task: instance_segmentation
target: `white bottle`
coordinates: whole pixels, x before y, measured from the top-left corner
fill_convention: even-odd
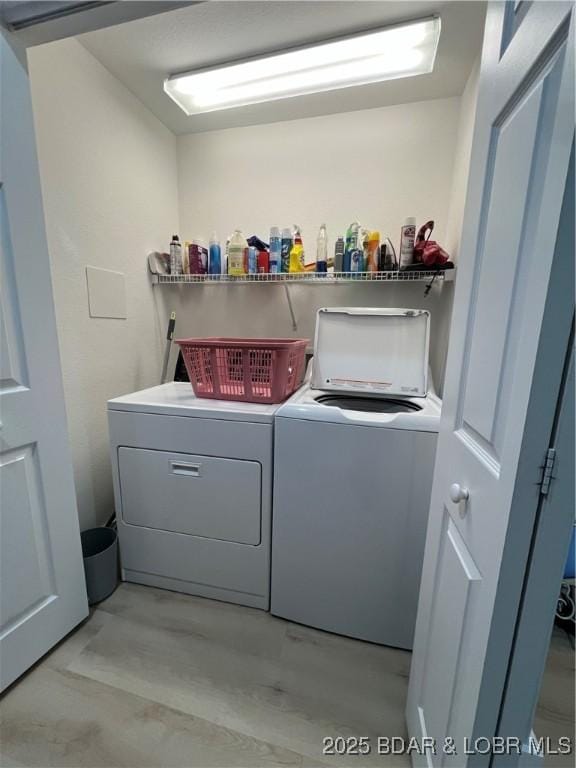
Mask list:
[[[416,231],[416,219],[413,217],[407,217],[401,229],[400,256],[399,267],[402,269],[412,264]]]
[[[321,274],[325,274],[327,271],[327,236],[326,225],[322,224],[320,228],[317,240],[316,270],[316,273]]]

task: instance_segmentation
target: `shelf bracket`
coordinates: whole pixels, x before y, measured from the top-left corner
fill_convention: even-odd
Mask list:
[[[293,306],[288,286],[287,282],[284,286],[286,298],[291,318],[292,324],[292,329],[296,332],[298,328]]]

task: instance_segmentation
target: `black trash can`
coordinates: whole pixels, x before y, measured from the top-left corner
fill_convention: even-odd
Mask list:
[[[114,529],[106,527],[99,527],[81,531],[81,540],[88,598],[89,605],[100,602],[113,593],[118,583],[118,553],[117,534]]]

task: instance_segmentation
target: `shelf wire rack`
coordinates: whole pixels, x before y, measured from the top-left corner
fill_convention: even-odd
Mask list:
[[[152,281],[157,284],[229,285],[256,284],[320,284],[325,285],[351,283],[414,282],[429,281],[433,279],[440,281],[453,281],[455,270],[438,270],[399,270],[376,272],[362,272],[356,273],[330,272],[322,274],[313,272],[295,273],[268,273],[248,274],[237,276],[225,274],[218,275],[200,274],[183,274],[179,275],[161,274],[152,274]]]

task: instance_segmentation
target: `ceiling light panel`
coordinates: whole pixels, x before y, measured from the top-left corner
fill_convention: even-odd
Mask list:
[[[213,69],[174,75],[165,80],[164,90],[189,116],[247,105],[340,89],[429,73],[433,68],[440,32],[440,18],[432,18],[385,29],[240,63],[222,66]]]

